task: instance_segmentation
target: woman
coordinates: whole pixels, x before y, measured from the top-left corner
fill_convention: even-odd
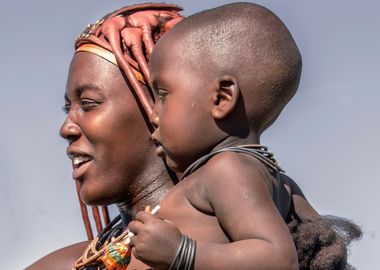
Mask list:
[[[162,159],[155,154],[155,146],[150,137],[151,128],[148,118],[150,107],[153,103],[147,87],[147,66],[145,56],[139,46],[147,47],[148,57],[154,42],[166,31],[182,18],[179,13],[181,9],[176,5],[154,4],[143,4],[120,9],[87,28],[76,41],[76,51],[70,66],[65,97],[65,109],[67,116],[60,130],[60,135],[68,141],[67,154],[73,165],[73,177],[80,185],[80,197],[88,205],[107,205],[116,203],[126,224],[133,214],[148,205],[156,206],[173,185],[176,177],[168,171]],[[71,269],[74,263],[88,245],[87,241],[55,251],[36,262],[26,269]],[[124,41],[131,42],[127,45],[135,54],[131,56],[126,55],[123,47],[114,48],[120,44],[116,40],[123,29]],[[141,264],[132,260],[130,267],[141,269]],[[146,33],[152,36],[155,40],[146,39]],[[126,30],[132,30],[128,34]]]

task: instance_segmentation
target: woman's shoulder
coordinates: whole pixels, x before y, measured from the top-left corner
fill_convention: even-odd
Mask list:
[[[52,252],[49,254],[43,257],[31,265],[24,270],[63,270],[72,269],[75,262],[82,254],[85,248],[88,246],[89,242],[84,240],[83,242],[76,243],[62,248]]]

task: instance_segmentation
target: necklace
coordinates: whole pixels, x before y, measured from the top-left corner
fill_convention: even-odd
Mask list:
[[[270,170],[278,172],[285,172],[278,164],[274,157],[273,153],[269,152],[267,147],[263,145],[255,144],[248,144],[246,145],[242,145],[222,148],[211,152],[208,154],[200,158],[191,164],[184,172],[181,176],[181,180],[183,179],[206,163],[210,158],[219,153],[224,152],[228,152],[228,151],[232,152],[245,153],[255,157],[266,165]]]
[[[128,230],[130,229],[123,230],[122,218],[123,212],[113,219],[94,240],[91,241],[80,258],[76,261],[72,270],[89,270],[96,269],[103,270],[101,269],[124,270],[126,269],[131,259],[131,249],[129,245],[130,239],[134,234]],[[151,214],[155,214],[159,210],[159,206],[156,206],[151,212]]]

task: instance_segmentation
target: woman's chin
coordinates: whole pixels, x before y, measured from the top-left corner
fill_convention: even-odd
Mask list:
[[[87,205],[92,206],[101,206],[108,205],[113,203],[118,200],[112,197],[110,193],[109,195],[109,190],[107,191],[102,191],[98,189],[91,188],[87,188],[86,185],[82,185],[80,191],[80,197],[83,202]]]

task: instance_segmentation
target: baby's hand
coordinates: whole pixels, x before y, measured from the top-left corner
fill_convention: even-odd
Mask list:
[[[130,245],[133,247],[132,251],[135,257],[154,268],[167,269],[170,265],[175,256],[181,240],[181,233],[175,225],[158,218],[147,212],[140,211],[136,216],[135,220],[129,223],[129,230],[136,235],[131,237]]]

